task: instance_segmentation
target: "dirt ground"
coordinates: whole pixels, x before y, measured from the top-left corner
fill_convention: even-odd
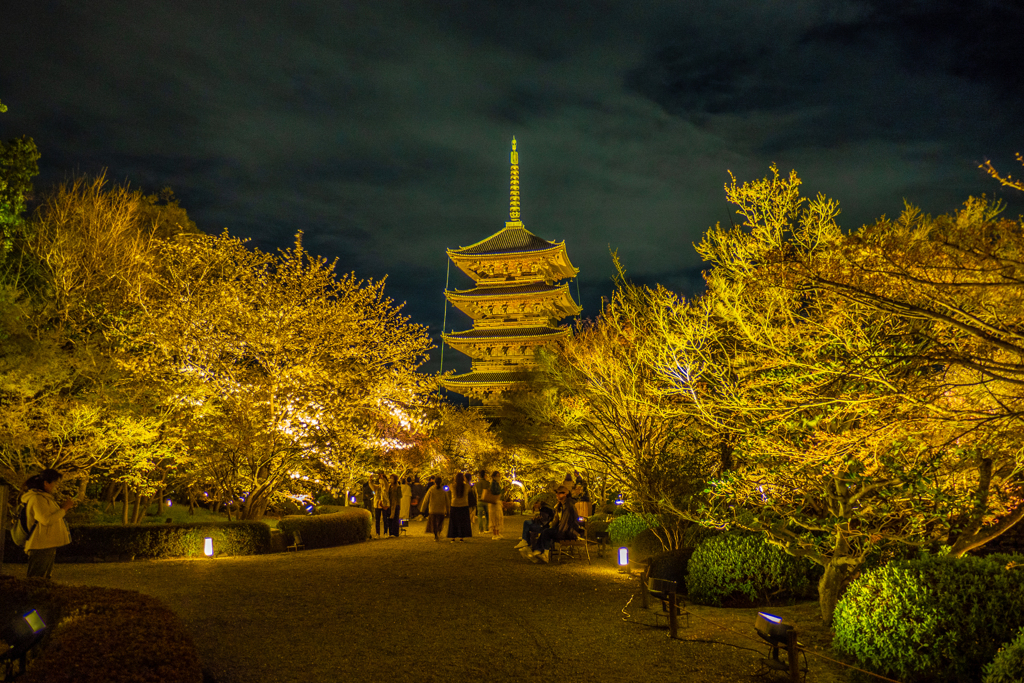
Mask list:
[[[464,543],[437,543],[414,521],[406,536],[335,548],[253,557],[56,565],[53,579],[64,583],[98,585],[139,591],[162,599],[185,621],[200,651],[204,666],[218,683],[266,683],[350,680],[383,681],[558,681],[562,682],[787,680],[782,676],[754,677],[768,648],[757,640],[753,627],[756,610],[689,607],[689,627],[683,617],[678,640],[668,639],[666,629],[653,627],[654,617],[640,607],[637,575],[618,574],[610,552],[600,559],[533,565],[513,549],[523,517],[508,517],[504,540],[476,537]],[[822,628],[813,602],[765,610],[797,622],[802,644],[827,654],[829,633]],[[837,683],[849,680],[841,668],[810,656],[807,683]],[[6,565],[4,572],[23,575],[25,565]]]

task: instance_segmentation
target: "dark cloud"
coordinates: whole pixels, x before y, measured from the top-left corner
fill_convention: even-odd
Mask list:
[[[1020,142],[1022,85],[1017,46],[1024,27],[1019,6],[1009,2],[859,2],[725,0],[715,3],[519,2],[152,2],[22,3],[6,11],[0,30],[0,97],[11,109],[0,120],[0,137],[30,133],[43,150],[43,185],[73,172],[99,172],[155,190],[170,185],[198,224],[213,233],[225,228],[267,250],[290,245],[299,230],[307,247],[368,278],[388,277],[388,293],[435,333],[441,328],[447,248],[474,243],[507,221],[508,143],[514,133],[520,141],[524,222],[546,239],[566,240],[571,259],[582,269],[579,287],[586,314],[594,314],[613,281],[609,248],[617,250],[632,278],[689,292],[700,291],[700,263],[692,247],[709,225],[730,220],[722,189],[729,168],[742,180],[763,176],[771,162],[800,171],[808,193],[823,191],[841,200],[847,227],[900,211],[905,197],[932,212],[953,210],[968,195],[997,189],[976,168],[989,155],[1008,170]],[[464,315],[449,312],[448,326],[467,326]]]

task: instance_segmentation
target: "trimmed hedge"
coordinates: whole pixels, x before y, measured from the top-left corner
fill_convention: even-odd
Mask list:
[[[372,518],[370,511],[363,508],[351,507],[339,512],[312,516],[289,516],[282,518],[278,524],[278,529],[286,535],[287,543],[291,543],[291,534],[298,531],[301,536],[303,544],[307,549],[330,547],[363,541],[370,538]]]
[[[727,533],[707,538],[698,545],[689,561],[686,585],[690,600],[698,604],[736,607],[770,604],[770,599],[778,600],[804,596],[811,591],[821,570],[808,560],[794,558],[757,535]]]
[[[660,522],[654,514],[628,513],[620,516],[616,516],[608,526],[608,531],[611,544],[615,546],[628,545],[645,530],[660,527]]]
[[[891,562],[885,566],[867,571],[852,582],[837,605],[834,616],[834,646],[837,651],[853,658],[863,666],[883,675],[898,678],[906,683],[935,680],[980,681],[983,666],[992,661],[1001,644],[1012,640],[1024,621],[1024,556],[992,555],[985,557],[929,557]]]
[[[1024,629],[1021,629],[1014,640],[1005,644],[1000,648],[992,662],[985,666],[982,683],[1019,683],[1024,680]]]
[[[271,552],[270,528],[266,523],[258,521],[234,521],[219,523],[158,524],[130,526],[114,524],[70,526],[72,543],[57,550],[57,562],[106,558],[117,560],[199,557],[203,555],[204,538],[213,537],[216,555],[253,555]],[[6,547],[5,561],[26,562],[27,558],[23,550],[11,544]]]
[[[48,627],[48,633],[34,650],[25,675],[17,680],[29,683],[201,683],[203,675],[196,649],[183,623],[174,613],[155,598],[131,591],[83,586],[66,586],[39,579],[20,580],[9,576],[0,576],[0,619],[5,624],[12,623],[31,609],[36,609]]]

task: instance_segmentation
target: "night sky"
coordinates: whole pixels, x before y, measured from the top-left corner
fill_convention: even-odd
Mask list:
[[[904,198],[934,214],[953,210],[971,194],[1002,194],[976,167],[987,158],[1019,176],[1012,153],[1024,150],[1024,69],[1021,65],[1024,13],[1019,2],[728,0],[713,2],[384,2],[71,2],[9,0],[0,9],[0,98],[10,109],[0,117],[0,138],[31,134],[42,151],[41,189],[76,172],[107,172],[151,192],[170,185],[198,226],[209,232],[229,231],[267,250],[289,245],[301,229],[306,247],[365,277],[388,277],[387,292],[417,321],[440,331],[447,248],[468,245],[500,229],[508,218],[508,149],[513,134],[519,142],[523,220],[527,228],[548,240],[565,240],[579,275],[585,316],[611,291],[609,247],[618,250],[632,278],[660,283],[687,294],[699,291],[701,266],[692,246],[708,226],[731,219],[722,188],[730,168],[742,181],[764,176],[771,161],[802,176],[805,195],[823,192],[839,200],[846,229],[902,210]],[[449,327],[469,327],[467,317],[449,309]],[[1010,197],[1012,214],[1024,211],[1022,199]],[[453,271],[453,286],[467,287],[468,279]],[[446,370],[459,354],[446,351]]]

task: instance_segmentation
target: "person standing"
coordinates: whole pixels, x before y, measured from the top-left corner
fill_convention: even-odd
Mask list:
[[[475,525],[475,520],[477,512],[477,496],[475,487],[472,481],[472,474],[466,473],[465,478],[465,482],[469,488],[468,499],[468,507],[470,514],[470,529]]]
[[[429,513],[428,498],[432,489],[435,488],[437,477],[431,476],[428,480],[428,484],[422,498],[420,506],[421,512],[426,517],[425,533],[433,533],[433,521]]]
[[[28,560],[27,577],[50,578],[57,548],[71,543],[70,534],[64,519],[66,513],[76,503],[72,497],[59,506],[54,497],[63,475],[56,469],[48,468],[28,479],[25,483],[26,492],[21,496],[21,502],[26,503],[26,514],[30,535],[25,544]]]
[[[411,513],[412,489],[410,482],[410,477],[402,478],[401,492],[400,519],[409,520]]]
[[[372,484],[372,476],[363,482],[361,492],[363,507],[373,514],[373,502],[374,494]]]
[[[391,474],[388,489],[389,506],[387,523],[388,536],[392,538],[398,538],[400,530],[400,511],[402,492],[397,475]]]
[[[485,469],[479,472],[480,489],[477,494],[477,516],[478,530],[481,535],[489,528],[489,522],[487,513],[488,509],[487,504],[484,498],[485,493],[489,488],[490,483]]]
[[[421,483],[418,475],[415,475],[412,487],[411,514],[417,516],[421,515],[420,505],[423,499],[425,493],[426,487]]]
[[[448,527],[447,536],[453,543],[457,538],[461,543],[468,537],[472,537],[472,523],[470,518],[469,503],[470,486],[466,482],[462,472],[456,474],[455,481],[451,489],[450,517]]]
[[[373,490],[374,496],[374,515],[376,536],[380,539],[382,522],[383,521],[385,534],[388,530],[388,518],[390,511],[390,504],[388,496],[388,483],[384,474],[381,474],[375,485]]]
[[[498,540],[502,538],[503,526],[503,504],[502,497],[504,489],[501,483],[501,471],[494,471],[491,478],[490,489],[490,493],[496,498],[496,502],[492,502],[488,503],[488,514],[492,536],[492,540]]]
[[[444,489],[443,484],[443,478],[437,477],[433,486],[426,492],[424,500],[424,505],[428,515],[428,526],[434,535],[435,541],[440,541],[440,534],[444,524],[444,517],[449,513],[449,501],[447,493]]]

